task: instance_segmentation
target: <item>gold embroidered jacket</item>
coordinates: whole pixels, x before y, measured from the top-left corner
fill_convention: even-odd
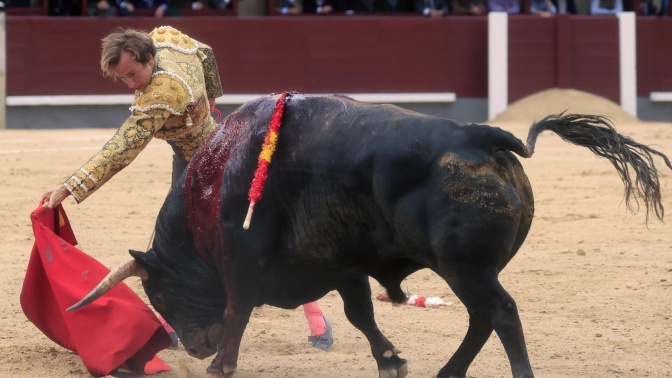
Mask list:
[[[136,92],[134,102],[130,108],[131,115],[97,154],[93,156],[64,183],[78,203],[87,198],[114,175],[132,162],[153,137],[165,140],[170,144],[177,155],[189,161],[200,146],[216,126],[214,119],[210,115],[209,100],[222,95],[222,88],[214,55],[210,47],[195,40],[173,28],[164,26],[155,29],[149,34],[157,48],[151,81],[144,92]]]

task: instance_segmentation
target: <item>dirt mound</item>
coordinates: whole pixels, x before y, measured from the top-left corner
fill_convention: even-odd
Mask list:
[[[516,101],[492,121],[492,123],[503,122],[522,122],[531,123],[539,120],[550,114],[555,114],[564,111],[571,113],[581,113],[607,116],[617,123],[629,123],[639,121],[636,117],[628,113],[617,103],[596,95],[573,89],[563,89],[553,88],[536,93]]]

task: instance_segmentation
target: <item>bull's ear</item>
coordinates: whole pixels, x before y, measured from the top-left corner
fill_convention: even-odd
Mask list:
[[[142,252],[141,251],[129,250],[130,254],[133,258],[144,271],[144,276],[140,277],[145,281],[154,269],[152,267],[148,260],[150,253]]]
[[[132,250],[129,250],[130,255],[137,261],[142,264],[146,262],[145,261],[146,257],[145,258],[146,253],[144,252]]]

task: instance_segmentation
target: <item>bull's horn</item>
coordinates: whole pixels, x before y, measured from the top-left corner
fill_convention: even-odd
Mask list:
[[[125,279],[132,276],[137,276],[144,280],[148,279],[148,273],[134,258],[119,265],[113,270],[88,294],[76,304],[70,307],[65,311],[69,312],[77,309],[89,304],[103,295],[119,283]]]

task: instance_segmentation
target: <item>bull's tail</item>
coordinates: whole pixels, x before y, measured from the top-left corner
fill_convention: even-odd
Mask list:
[[[559,114],[548,116],[540,121],[533,124],[530,128],[523,157],[531,157],[538,135],[545,130],[553,131],[566,141],[589,149],[594,153],[609,160],[616,169],[625,186],[625,202],[628,210],[634,214],[639,210],[639,203],[638,198],[643,201],[647,211],[646,220],[652,211],[658,219],[662,221],[664,216],[658,173],[653,160],[654,155],[661,157],[667,166],[672,169],[670,161],[664,154],[649,147],[636,142],[632,139],[617,133],[609,119],[601,116],[578,114]],[[634,172],[634,184],[632,178]]]

